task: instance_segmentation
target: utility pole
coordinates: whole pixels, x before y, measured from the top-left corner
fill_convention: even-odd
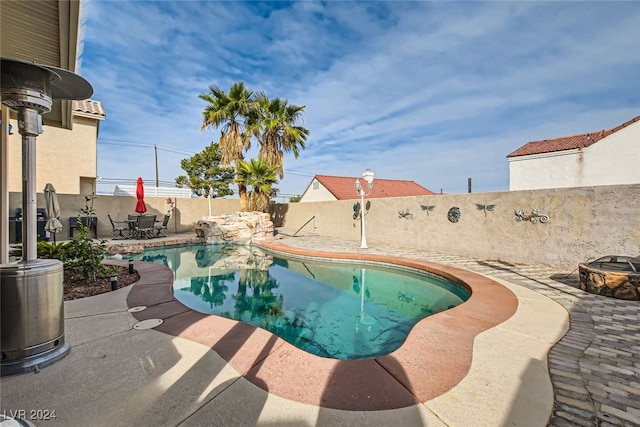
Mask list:
[[[157,189],[159,187],[158,168],[158,167],[157,146],[154,143],[155,162],[155,185]]]

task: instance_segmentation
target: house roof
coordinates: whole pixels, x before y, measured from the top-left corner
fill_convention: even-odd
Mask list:
[[[400,197],[424,195],[431,195],[436,194],[413,181],[384,179],[374,179],[373,186],[371,193],[367,198],[377,198]],[[317,175],[313,178],[316,179],[330,192],[339,200],[359,199],[354,186],[356,179],[360,179],[361,184],[366,188],[366,183],[362,177],[348,177],[321,175]]]
[[[79,101],[77,100],[72,101],[72,108],[74,115],[75,115],[102,120],[106,118],[106,114],[102,105],[101,102],[88,99]]]
[[[526,144],[508,155],[507,158],[512,157],[522,156],[554,152],[575,149],[579,149],[587,147],[612,134],[636,122],[640,121],[640,116],[638,116],[612,129],[570,136],[556,138],[538,141],[533,141]]]

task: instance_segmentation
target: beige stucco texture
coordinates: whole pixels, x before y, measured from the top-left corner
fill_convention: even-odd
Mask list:
[[[377,199],[371,200],[371,207],[365,218],[365,229],[369,247],[382,244],[391,244],[431,251],[435,253],[461,255],[516,263],[539,264],[574,269],[581,262],[609,254],[637,256],[640,251],[640,185],[629,185],[446,195]],[[360,221],[353,219],[353,201],[280,204],[274,216],[283,219],[283,226],[291,230],[297,230],[309,221],[300,233],[312,233],[349,239],[355,242],[360,241]],[[525,211],[530,215],[535,208],[550,219],[543,223],[539,217],[536,222],[516,219],[516,210]],[[451,222],[446,215],[453,206],[460,209],[459,222]],[[400,210],[411,212],[409,216],[400,216]]]

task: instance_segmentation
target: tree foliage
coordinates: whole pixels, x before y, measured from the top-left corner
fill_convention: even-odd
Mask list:
[[[236,82],[230,87],[229,92],[225,92],[217,86],[213,85],[209,86],[209,93],[199,94],[199,98],[207,102],[203,113],[203,122],[201,126],[201,132],[207,128],[220,128],[221,132],[219,142],[221,154],[221,164],[226,165],[235,165],[244,159],[244,152],[250,149],[250,137],[245,131],[246,121],[255,102],[253,98],[253,92],[246,88],[244,82]],[[238,183],[238,188],[240,199],[241,211],[248,211],[247,190],[243,183]]]
[[[280,178],[284,178],[284,152],[292,152],[297,159],[301,149],[305,149],[305,144],[309,131],[298,124],[302,119],[302,113],[305,107],[290,104],[286,99],[281,98],[269,99],[264,92],[259,92],[256,96],[256,106],[251,109],[247,130],[256,137],[260,144],[259,157],[265,160],[268,165],[277,167],[277,174]]]
[[[96,282],[98,274],[104,276],[111,274],[114,270],[114,268],[101,263],[107,257],[106,240],[102,239],[95,242],[89,236],[89,218],[96,216],[94,207],[95,193],[85,197],[85,205],[77,216],[77,223],[79,232],[77,237],[64,245],[60,250],[58,257],[64,264],[64,269],[81,274],[84,279]]]
[[[215,85],[209,86],[210,93],[206,94],[200,94],[199,98],[208,103],[203,112],[203,122],[201,126],[201,131],[209,127],[217,128],[221,127],[221,136],[219,142],[222,155],[221,161],[223,165],[234,164],[244,158],[244,152],[250,148],[250,137],[245,132],[245,126],[247,118],[254,104],[253,93],[245,87],[244,82],[235,82],[227,93]]]
[[[219,128],[221,133],[219,143],[222,156],[220,162],[224,165],[235,164],[239,179],[236,179],[240,196],[241,211],[251,210],[247,187],[247,181],[241,177],[247,172],[240,165],[259,166],[258,164],[244,162],[244,153],[251,147],[251,137],[255,138],[260,145],[258,158],[264,160],[263,166],[273,167],[276,177],[284,178],[284,154],[290,152],[297,158],[307,139],[309,131],[298,123],[303,121],[302,114],[305,107],[290,104],[286,99],[278,98],[270,100],[264,92],[256,93],[246,88],[244,82],[235,82],[227,92],[214,85],[209,86],[209,93],[200,93],[199,98],[207,102],[203,112],[202,131],[208,128]],[[252,189],[251,197],[260,199],[260,207],[268,203],[268,197],[274,193],[270,187],[269,191],[264,190],[255,191],[260,185]],[[250,204],[257,203],[257,199]],[[271,186],[278,181],[274,180]]]
[[[250,210],[260,211],[265,212],[269,206],[269,199],[274,193],[273,185],[277,182],[276,174],[277,172],[277,166],[268,165],[265,159],[259,158],[252,159],[248,162],[242,161],[238,163],[236,182],[242,182],[248,187],[252,187],[249,196]]]
[[[217,143],[213,142],[205,147],[203,151],[187,159],[182,159],[180,163],[181,167],[188,175],[176,177],[176,182],[177,186],[190,188],[195,195],[214,198],[227,196],[233,194],[233,190],[229,188],[234,179],[235,174],[233,167],[225,167],[221,166],[222,154]]]

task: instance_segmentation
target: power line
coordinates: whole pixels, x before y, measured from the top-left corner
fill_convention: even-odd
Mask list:
[[[147,143],[132,141],[125,140],[104,138],[100,138],[98,141],[99,144],[106,145],[128,146],[132,146],[144,148],[152,148],[156,147],[161,150],[166,151],[192,156],[196,153],[180,150],[178,150],[173,148],[156,144]],[[104,142],[108,140],[110,142]]]
[[[293,175],[301,176],[305,176],[312,177],[316,175],[312,173],[298,171],[290,169],[285,169],[286,174]]]

